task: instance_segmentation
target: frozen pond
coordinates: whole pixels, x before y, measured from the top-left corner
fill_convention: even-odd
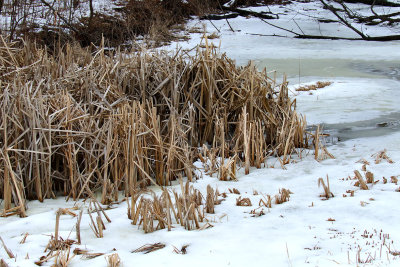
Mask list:
[[[330,78],[344,77],[359,78],[386,78],[400,80],[400,60],[362,60],[348,59],[326,58],[282,58],[278,59],[274,58],[267,58],[255,60],[253,61],[261,68],[265,67],[269,70],[276,70],[278,77],[286,74],[289,79],[291,79],[292,83],[298,83],[299,78],[302,83],[311,77],[321,77],[325,79]]]

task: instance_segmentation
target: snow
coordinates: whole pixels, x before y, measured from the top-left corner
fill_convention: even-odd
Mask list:
[[[352,133],[351,138],[331,144],[327,148],[336,158],[318,162],[314,158],[313,151],[299,149],[297,155],[293,155],[292,162],[282,169],[277,158],[270,158],[263,169],[252,168],[249,175],[244,175],[244,169],[239,169],[237,182],[222,182],[203,173],[202,178],[195,182],[193,186],[205,194],[208,183],[227,195],[226,200],[216,207],[216,214],[208,214],[207,218],[214,227],[208,229],[188,231],[175,224],[172,231],[162,230],[147,234],[140,228],[131,224],[127,216],[127,203],[123,202],[106,211],[112,222],[107,223],[103,238],[96,238],[89,226],[89,217],[86,211],[87,203],[79,201],[76,205],[85,211],[81,225],[82,244],[72,246],[107,254],[118,253],[124,266],[247,266],[359,266],[358,258],[363,261],[373,258],[368,265],[377,266],[400,266],[399,257],[388,253],[400,250],[400,233],[396,222],[400,221],[400,192],[396,192],[400,185],[390,184],[390,177],[400,175],[400,132],[398,128],[367,137],[358,136],[357,127],[367,132],[376,131],[376,122],[384,122],[391,118],[399,121],[400,78],[398,74],[400,63],[399,42],[368,42],[358,41],[304,40],[260,35],[283,34],[256,19],[237,18],[229,21],[233,28],[240,31],[232,32],[225,20],[212,22],[219,31],[220,38],[211,41],[220,46],[220,50],[236,60],[239,65],[247,64],[248,60],[254,60],[259,67],[277,71],[277,78],[281,79],[284,72],[288,75],[292,97],[297,99],[297,110],[305,115],[309,124],[326,124],[349,128]],[[55,200],[45,200],[44,204],[34,201],[28,203],[28,218],[0,218],[0,235],[9,249],[16,255],[16,259],[9,259],[4,249],[0,248],[0,257],[11,266],[37,266],[33,263],[42,256],[51,234],[54,234],[55,216],[57,208],[73,208],[76,203],[59,198]],[[270,7],[272,12],[279,12],[283,21],[275,22],[298,30],[292,18],[296,17],[296,23],[310,35],[320,32],[339,33],[349,37],[353,34],[343,27],[331,24],[314,24],[314,19],[300,14],[300,10],[318,9],[318,15],[327,18],[332,16],[315,3],[300,3],[279,7]],[[279,205],[273,204],[271,209],[264,208],[265,215],[253,218],[249,211],[257,208],[262,195],[276,195],[281,188],[290,189],[293,193],[289,201]],[[379,181],[374,185],[369,184],[370,190],[362,190],[354,185],[354,170],[361,171],[362,164],[359,160],[364,158],[371,163],[367,167]],[[60,231],[61,237],[75,239],[75,218],[68,215],[61,215]],[[75,255],[69,266],[107,266],[104,256],[87,260]],[[298,83],[313,84],[317,81],[331,81],[332,85],[310,92],[297,92]],[[334,198],[322,200],[323,189],[318,187],[317,179],[328,176]],[[130,252],[144,245],[158,242],[166,243],[166,247],[148,254]],[[192,33],[190,41],[171,44],[167,49],[173,49],[178,45],[184,49],[191,49],[200,41],[202,34]],[[253,204],[252,208],[235,206],[237,195],[228,192],[235,187],[241,192],[241,196],[250,198]],[[395,163],[384,161],[375,165],[374,154],[387,148],[387,153]],[[209,33],[216,31],[209,21],[199,21],[195,19],[189,23],[189,27],[201,27],[204,22]],[[397,28],[372,27],[365,30],[369,33],[384,34]],[[186,256],[173,253],[174,246],[179,248],[189,243]],[[25,233],[29,233],[24,244],[19,243]],[[361,5],[356,5],[363,13],[368,11]],[[373,121],[367,128],[363,121]],[[388,183],[383,184],[383,177],[388,178]],[[354,197],[350,196],[349,190],[354,190]],[[202,172],[202,163],[196,163]],[[258,11],[264,7],[251,8]],[[173,186],[178,192],[180,186]],[[260,194],[254,196],[254,189]]]
[[[399,248],[398,242],[400,235],[396,222],[400,219],[400,208],[397,204],[400,194],[394,190],[400,186],[389,183],[383,185],[382,178],[400,174],[398,166],[400,159],[400,132],[388,136],[346,141],[328,148],[337,158],[319,162],[315,161],[311,152],[303,151],[303,158],[296,163],[286,164],[286,170],[281,169],[275,159],[271,159],[267,164],[270,168],[254,169],[246,177],[241,169],[238,182],[221,182],[215,177],[205,176],[193,185],[204,193],[207,185],[211,184],[222,192],[228,192],[226,200],[216,207],[216,214],[207,216],[214,228],[203,230],[186,231],[178,225],[170,232],[162,230],[147,234],[131,224],[126,215],[127,208],[126,203],[113,206],[116,208],[106,211],[112,222],[107,224],[103,239],[95,238],[89,227],[88,214],[84,215],[82,222],[82,236],[83,244],[74,246],[108,254],[118,252],[124,266],[139,265],[152,265],[173,266],[187,264],[198,266],[242,266],[250,262],[255,266],[267,265],[276,266],[286,266],[290,263],[294,266],[332,266],[336,262],[343,266],[354,266],[359,245],[361,259],[366,259],[369,253],[376,258],[373,265],[399,264],[398,258],[387,254],[388,249],[384,246],[380,255],[383,238],[379,238],[380,233],[389,234],[389,238],[386,243],[390,243],[392,251]],[[50,234],[54,233],[55,213],[57,208],[72,207],[74,203],[59,199],[45,201],[45,206],[35,201],[29,203],[28,217],[21,219],[13,217],[1,219],[2,225],[0,235],[8,246],[17,256],[16,261],[8,259],[4,250],[0,251],[0,257],[5,259],[10,266],[34,266],[32,262],[42,256]],[[281,187],[289,189],[293,192],[289,201],[280,205],[274,204],[269,210],[264,207],[265,215],[260,217],[251,217],[250,211],[258,207],[258,202],[262,197],[259,193],[276,195]],[[366,168],[373,173],[379,182],[368,190],[364,191],[354,186],[354,180],[341,179],[353,176],[353,170],[361,170],[361,163],[357,163],[362,157],[371,162]],[[77,219],[63,214],[60,225],[61,235],[64,239],[75,238],[74,226]],[[317,178],[324,177],[329,174],[330,187],[335,197],[325,201],[319,196],[323,191],[317,184]],[[162,242],[166,244],[165,248],[149,254],[129,253],[143,244]],[[84,260],[77,256],[72,261],[71,266],[106,266],[103,256],[89,260]],[[234,205],[238,195],[229,193],[228,188],[237,188],[243,197],[250,197],[253,207],[239,207]],[[386,147],[395,164],[385,162],[375,164],[372,155]],[[178,255],[172,252],[174,246],[179,248],[185,244],[189,244],[187,255]],[[25,244],[18,244],[25,232],[29,233]],[[374,235],[370,238],[362,237],[365,230]],[[346,190],[355,190],[354,197],[350,197]],[[30,260],[24,259],[28,252]],[[253,195],[255,189],[260,195]],[[336,221],[327,221],[330,217]],[[361,202],[369,203],[363,206]]]
[[[313,92],[311,96],[309,92],[296,92],[294,95],[297,100],[298,111],[303,114],[307,114],[307,122],[310,124],[318,124],[325,123],[329,124],[346,123],[373,119],[382,116],[395,112],[400,112],[400,106],[398,102],[400,98],[400,82],[395,80],[387,79],[372,79],[368,78],[360,79],[361,78],[345,79],[329,79],[333,84]],[[291,90],[295,92],[296,86],[293,86]]]

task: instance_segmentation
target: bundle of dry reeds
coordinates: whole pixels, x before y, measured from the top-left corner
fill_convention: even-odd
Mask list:
[[[9,43],[0,38],[0,190],[4,199],[4,215],[18,213],[25,217],[25,200],[53,198],[60,192],[73,199],[90,196],[96,191],[102,191],[102,204],[118,199],[118,190],[124,190],[126,196],[131,196],[137,188],[151,184],[166,185],[181,176],[187,176],[189,180],[194,179],[193,162],[198,156],[198,147],[205,145],[219,157],[231,159],[226,164],[222,163],[220,173],[221,179],[235,179],[235,162],[245,162],[246,174],[251,166],[259,167],[272,150],[286,159],[295,147],[305,147],[305,120],[294,111],[295,103],[288,96],[287,82],[277,86],[275,81],[267,77],[266,71],[259,72],[253,64],[238,68],[233,61],[207,45],[193,56],[188,56],[183,53],[151,52],[145,50],[133,53],[121,53],[117,51],[108,56],[102,48],[93,52],[68,44],[52,53],[31,43]]]
[[[173,224],[179,224],[187,230],[200,229],[205,225],[201,225],[205,220],[205,213],[214,213],[214,206],[220,204],[222,200],[218,200],[218,190],[214,191],[208,184],[206,202],[203,204],[203,197],[199,190],[196,189],[187,181],[184,185],[181,178],[181,194],[175,191],[171,193],[165,188],[161,195],[157,196],[153,191],[139,192],[134,194],[131,199],[131,202],[128,206],[128,218],[132,220],[133,225],[142,226],[145,233],[150,233],[162,229],[166,229],[171,230]]]

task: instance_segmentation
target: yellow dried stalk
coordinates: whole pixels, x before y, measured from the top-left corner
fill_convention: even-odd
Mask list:
[[[272,199],[270,195],[268,195],[265,197],[262,193],[262,198],[263,196],[264,200],[262,199],[260,199],[259,204],[260,207],[261,205],[262,203],[265,207],[269,208],[272,208]]]
[[[283,188],[279,190],[279,194],[275,196],[275,204],[281,204],[285,202],[289,201],[290,197],[290,193],[291,195],[292,193],[290,190]]]
[[[0,261],[0,267],[8,267],[9,266],[2,258]]]
[[[96,219],[98,230],[98,236],[99,238],[103,238],[104,236],[103,231],[103,227],[104,223],[102,222],[101,217],[97,216]]]
[[[182,249],[179,249],[174,246],[173,245],[174,249],[173,252],[177,254],[187,254],[187,248],[189,245],[187,244],[185,245],[184,245],[180,248]]]
[[[377,164],[381,163],[381,162],[384,158],[388,163],[393,164],[394,162],[387,154],[387,150],[385,149],[375,154],[375,164]]]
[[[22,244],[24,244],[26,241],[27,236],[28,238],[29,233],[25,233],[22,239],[19,243]]]
[[[334,195],[330,190],[329,179],[328,174],[326,177],[326,185],[323,179],[321,178],[318,179],[318,187],[322,186],[324,190],[324,194],[320,196],[322,197],[326,197],[324,198],[328,199],[335,196]]]
[[[234,188],[230,189],[227,190],[231,193],[240,195],[240,191],[238,189]]]
[[[357,178],[359,183],[359,187],[363,190],[367,190],[369,189],[365,181],[358,170],[356,170],[354,171],[356,178]]]
[[[208,185],[207,188],[206,208],[206,212],[212,214],[216,213],[215,212],[214,207],[215,206],[214,199],[215,198],[214,191],[210,185]]]
[[[83,258],[89,259],[96,258],[96,257],[104,255],[104,253],[92,253],[85,249],[77,248],[76,247],[73,251],[74,254],[77,255],[82,255],[85,257]]]
[[[370,165],[370,162],[363,158],[359,160],[355,163],[361,163],[365,165]]]
[[[163,248],[166,246],[164,243],[159,242],[157,243],[151,244],[147,244],[140,247],[139,248],[132,251],[131,252],[131,253],[135,253],[144,252],[142,253],[147,254]]]
[[[58,250],[56,254],[55,261],[54,265],[57,266],[63,267],[67,267],[75,256],[73,253],[71,257],[70,251],[70,247],[66,248],[68,249],[62,250]]]
[[[83,213],[83,210],[81,210],[77,219],[76,227],[74,228],[76,228],[76,232],[77,244],[81,244],[80,226]]]
[[[239,198],[236,199],[236,206],[252,206],[251,200],[248,198],[242,198],[240,195]]]
[[[227,181],[232,180],[237,181],[236,172],[236,167],[237,169],[236,162],[236,155],[234,156],[229,158],[226,163],[220,165],[219,168],[219,180],[223,181]]]
[[[3,246],[3,247],[7,254],[9,258],[15,258],[14,254],[12,252],[6,245],[3,239],[0,237],[0,240]]]
[[[107,264],[108,267],[119,267],[121,263],[120,257],[119,257],[118,253],[114,253],[110,255],[109,254],[106,258]]]
[[[374,174],[371,172],[367,171],[365,174],[366,179],[366,183],[374,183]]]

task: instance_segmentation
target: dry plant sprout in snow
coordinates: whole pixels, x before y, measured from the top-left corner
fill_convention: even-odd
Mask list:
[[[323,179],[321,178],[318,179],[318,185],[320,188],[321,184],[324,190],[324,194],[319,196],[326,198],[324,199],[328,199],[335,196],[334,195],[330,190],[329,179],[329,178],[327,174],[326,179],[326,185]]]
[[[110,267],[119,267],[121,263],[121,261],[119,255],[117,253],[113,253],[113,254],[106,256],[107,266]]]
[[[275,196],[275,204],[281,204],[285,202],[289,201],[290,197],[290,194],[294,194],[288,189],[283,188],[279,190],[279,194]]]

